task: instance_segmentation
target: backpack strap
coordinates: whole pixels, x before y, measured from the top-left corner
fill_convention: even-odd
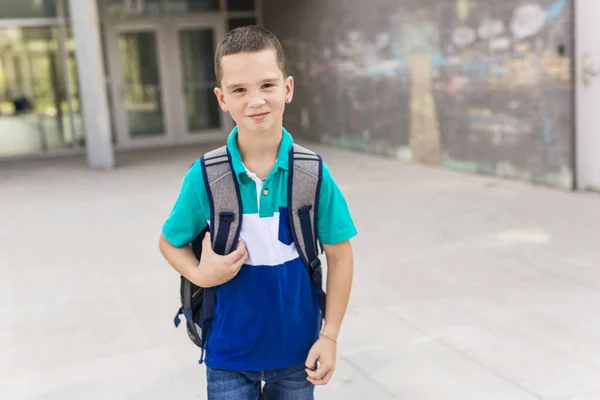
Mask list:
[[[212,245],[215,253],[222,255],[228,254],[235,249],[241,228],[242,214],[239,191],[239,184],[232,171],[231,158],[227,147],[223,146],[202,156],[202,167],[205,184],[210,204],[211,232]]]
[[[288,207],[289,211],[291,232],[299,254],[303,262],[308,269],[312,281],[317,292],[317,296],[323,319],[325,317],[326,301],[326,295],[322,287],[322,270],[318,252],[317,224],[318,210],[318,201],[322,177],[322,160],[319,155],[295,143],[289,155]]]
[[[214,252],[221,255],[227,255],[237,247],[242,224],[242,210],[239,183],[233,172],[233,167],[231,161],[231,156],[226,146],[224,146],[205,154],[201,159],[202,171],[210,205],[210,226],[212,245]],[[202,333],[202,354],[199,362],[202,363],[216,303],[216,287],[204,288],[203,296],[201,329]]]

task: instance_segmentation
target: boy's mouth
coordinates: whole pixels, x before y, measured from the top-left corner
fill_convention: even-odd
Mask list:
[[[266,113],[261,113],[253,114],[248,117],[252,118],[255,121],[260,122],[264,120],[267,116],[270,113],[268,112],[264,112]]]

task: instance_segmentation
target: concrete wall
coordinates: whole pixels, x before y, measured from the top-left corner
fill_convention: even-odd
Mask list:
[[[291,72],[296,79],[296,95],[288,110],[285,124],[296,136],[320,140],[343,147],[384,154],[404,160],[527,180],[569,189],[573,186],[573,141],[574,129],[572,72],[573,24],[572,0],[401,0],[263,0],[264,25],[277,34],[284,45]]]

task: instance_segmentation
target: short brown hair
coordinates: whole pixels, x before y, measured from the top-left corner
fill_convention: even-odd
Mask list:
[[[215,74],[217,81],[217,85],[220,86],[222,78],[221,60],[223,56],[247,52],[259,52],[267,49],[271,49],[275,51],[279,67],[285,77],[287,77],[286,64],[285,56],[283,50],[282,45],[274,34],[266,29],[256,26],[246,26],[232,29],[218,45],[215,54],[214,64],[215,68]]]

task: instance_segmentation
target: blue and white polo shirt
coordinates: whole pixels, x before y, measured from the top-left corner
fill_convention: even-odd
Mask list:
[[[313,293],[307,269],[302,263],[292,238],[287,216],[288,155],[293,145],[293,137],[283,128],[277,162],[264,182],[246,169],[243,163],[237,143],[238,131],[236,127],[229,136],[227,145],[231,155],[234,172],[238,180],[242,199],[243,217],[240,238],[245,241],[249,254],[247,262],[233,279],[217,287],[215,315],[207,341],[205,362],[209,368],[242,371],[253,371],[283,368],[305,363],[309,350],[319,335],[320,313],[317,300]],[[169,216],[163,226],[162,235],[175,247],[187,246],[210,222],[210,206],[202,175],[200,161],[196,161],[184,176],[180,193]],[[322,184],[320,192],[317,235],[322,244],[334,244],[353,238],[357,233],[345,199],[324,162]]]

